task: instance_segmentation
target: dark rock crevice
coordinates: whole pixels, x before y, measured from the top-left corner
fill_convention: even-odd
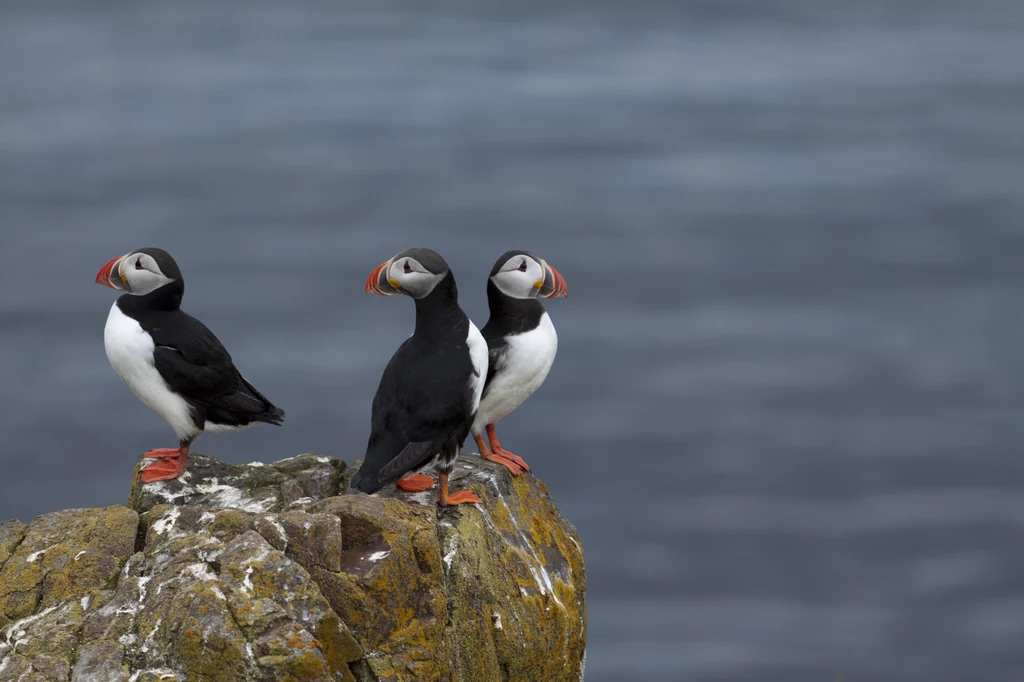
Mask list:
[[[146,537],[146,525],[141,515],[137,525],[137,529],[134,546],[134,552],[138,553],[143,551],[145,547]]]
[[[350,665],[350,670],[351,669],[355,678],[356,682],[380,682],[380,680],[372,671],[366,659],[360,659],[360,660]]]

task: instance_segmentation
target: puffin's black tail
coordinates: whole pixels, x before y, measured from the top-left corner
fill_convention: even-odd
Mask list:
[[[269,403],[256,409],[255,410],[251,400],[237,399],[229,400],[221,399],[217,404],[206,406],[206,420],[215,424],[240,427],[249,425],[258,422],[281,425],[285,416],[284,411]]]
[[[428,463],[439,451],[444,441],[407,442],[397,455],[388,460],[379,447],[388,444],[376,438],[376,434],[372,434],[366,457],[360,468],[354,475],[350,483],[350,487],[369,494],[376,492],[410,472]],[[386,453],[390,448],[384,447]]]
[[[238,408],[243,406],[237,403],[243,403],[249,409],[243,409],[250,421],[258,421],[275,425],[282,425],[285,415],[283,410],[274,405],[239,373],[242,385],[235,397],[243,399],[235,401]],[[253,409],[255,401],[261,403],[258,409]]]
[[[238,378],[239,382],[234,392],[219,396],[205,404],[207,422],[233,426],[244,426],[257,422],[281,425],[284,420],[285,412],[273,404],[261,393],[239,374]]]
[[[285,411],[271,404],[270,403],[268,411],[256,417],[256,420],[275,425],[280,425],[283,423],[285,416]]]
[[[379,491],[383,486],[376,477],[375,475],[367,475],[361,467],[352,477],[349,487],[356,490],[369,494]]]

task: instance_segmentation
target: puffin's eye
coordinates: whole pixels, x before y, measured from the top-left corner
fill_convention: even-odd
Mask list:
[[[406,261],[403,269],[405,274],[406,273],[410,273],[413,271],[411,267],[410,266],[408,261]]]
[[[527,265],[525,260],[523,260],[520,265],[518,269],[519,271],[524,272],[527,270]]]
[[[140,259],[135,262],[135,268],[136,270],[140,270],[144,269]]]

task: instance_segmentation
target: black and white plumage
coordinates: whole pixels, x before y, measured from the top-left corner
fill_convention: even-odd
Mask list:
[[[514,476],[530,469],[523,459],[501,447],[496,435],[494,424],[512,412],[540,387],[552,366],[557,350],[558,341],[554,326],[540,299],[567,296],[567,286],[561,274],[542,259],[526,251],[508,251],[498,259],[489,276],[487,289],[490,317],[481,332],[487,343],[489,358],[487,378],[480,405],[471,430],[483,458],[504,465]],[[483,434],[486,429],[490,442],[490,449],[484,441]]]
[[[480,332],[459,307],[457,287],[451,270],[440,255],[428,249],[415,248],[404,251],[377,267],[366,281],[366,292],[384,295],[408,294],[415,300],[416,320],[414,332],[398,349],[385,368],[372,404],[371,431],[363,463],[351,482],[351,487],[372,494],[394,481],[407,490],[425,490],[433,485],[433,480],[422,474],[401,478],[408,473],[424,467],[436,459],[441,483],[438,502],[442,506],[481,501],[471,490],[449,495],[448,478],[477,410],[487,373],[486,345]]]
[[[200,433],[234,431],[259,422],[281,424],[285,415],[239,373],[226,349],[206,326],[179,308],[185,288],[181,272],[171,256],[161,249],[144,248],[109,261],[97,274],[96,282],[124,292],[111,307],[104,331],[105,350],[112,367],[138,398],[171,425],[179,441],[179,448],[151,450],[143,456],[158,460],[142,471],[143,482],[175,478],[184,472],[189,446]]]

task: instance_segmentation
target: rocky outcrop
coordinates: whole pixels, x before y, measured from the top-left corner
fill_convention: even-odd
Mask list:
[[[512,479],[505,470],[470,456],[459,459],[453,481],[456,488],[471,487],[485,502],[438,511],[434,491],[412,494],[393,489],[374,496],[346,493],[349,470],[341,460],[307,455],[268,465],[233,466],[195,454],[183,479],[142,486],[136,478],[127,507],[54,512],[25,525],[13,520],[0,525],[0,682],[243,682],[581,680],[586,632],[584,556],[575,529],[560,515],[542,482],[531,475]]]

